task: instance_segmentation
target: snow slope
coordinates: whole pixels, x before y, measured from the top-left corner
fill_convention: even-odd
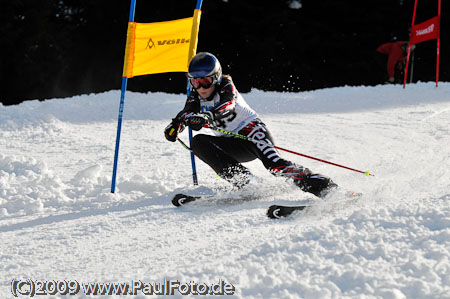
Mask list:
[[[235,286],[235,298],[450,298],[450,83],[441,82],[438,89],[431,83],[419,83],[406,86],[344,87],[297,93],[283,93],[255,91],[243,95],[270,128],[279,146],[373,173],[371,177],[285,153],[284,157],[331,177],[342,187],[363,192],[364,196],[356,203],[347,204],[331,199],[326,201],[315,199],[282,179],[273,177],[257,161],[246,164],[258,178],[246,190],[236,191],[214,174],[210,168],[197,160],[199,187],[192,186],[189,152],[178,144],[164,141],[163,129],[184,104],[184,95],[127,92],[123,125],[116,194],[110,192],[120,90],[42,102],[28,101],[16,106],[0,107],[0,298],[10,298],[12,279],[57,280],[84,282],[141,282],[161,283],[165,280],[211,284],[224,281]],[[318,203],[313,210],[288,219],[270,220],[265,215],[265,208],[274,203],[294,204],[299,203]],[[169,197],[180,191],[196,194],[216,194],[218,200],[194,204],[177,209],[170,205]],[[253,194],[257,199],[251,201],[238,199]],[[88,297],[81,288],[75,298]],[[138,292],[137,298],[147,297]]]

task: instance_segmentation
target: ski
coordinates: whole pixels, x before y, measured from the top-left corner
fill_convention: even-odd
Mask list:
[[[277,205],[273,205],[268,208],[266,213],[268,217],[274,219],[278,219],[289,216],[290,215],[296,211],[300,211],[305,209],[309,207],[309,205],[303,205],[289,206]]]
[[[287,217],[294,213],[295,211],[299,211],[304,210],[312,206],[312,205],[296,205],[292,206],[276,205],[272,205],[267,209],[266,214],[269,218],[276,219]],[[347,203],[353,202],[359,199],[363,194],[358,192],[350,191],[344,191],[344,202]],[[328,199],[328,201],[333,204],[339,204],[339,201]]]
[[[232,204],[241,203],[247,201],[258,199],[260,197],[253,195],[239,195],[237,194],[229,197],[221,195],[188,195],[180,193],[173,196],[171,201],[174,206],[180,207],[188,203],[200,200],[203,202],[219,203],[226,204]]]
[[[182,194],[181,193],[173,196],[171,201],[174,206],[179,207],[187,203],[192,202],[196,200],[201,198],[201,196],[194,196]]]

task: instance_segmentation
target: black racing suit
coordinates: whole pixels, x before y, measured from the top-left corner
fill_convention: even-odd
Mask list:
[[[200,134],[195,135],[191,142],[191,148],[194,154],[214,169],[219,176],[239,187],[244,185],[249,181],[250,171],[240,163],[259,159],[272,174],[289,178],[303,190],[319,196],[323,195],[325,189],[336,185],[327,177],[317,174],[313,174],[310,170],[280,157],[277,151],[273,146],[273,138],[266,126],[258,117],[256,113],[248,105],[236,89],[230,76],[223,76],[222,81],[217,85],[214,92],[208,99],[203,99],[194,89],[190,94],[183,110],[172,120],[179,123],[182,128],[192,114],[207,113],[213,118],[214,126],[249,137],[248,140],[240,139],[215,131],[215,136]]]

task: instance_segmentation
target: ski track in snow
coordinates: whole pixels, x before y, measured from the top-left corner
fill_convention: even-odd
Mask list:
[[[74,280],[81,282],[162,282],[166,279],[210,284],[222,280],[234,284],[236,298],[450,298],[450,83],[441,82],[437,89],[433,83],[419,83],[406,86],[344,87],[296,93],[266,92],[255,90],[243,96],[261,116],[275,137],[278,146],[373,173],[374,178],[282,152],[284,157],[330,177],[343,188],[364,192],[363,198],[352,204],[314,199],[280,178],[272,177],[258,161],[246,164],[258,178],[245,190],[237,192],[215,176],[212,170],[197,159],[200,186],[192,186],[190,154],[178,144],[165,141],[163,131],[170,120],[184,105],[185,95],[127,92],[120,150],[116,194],[110,192],[120,90],[45,101],[30,101],[14,106],[0,108],[0,298],[12,298],[10,287],[11,279]],[[265,208],[274,204],[318,203],[311,211],[280,220],[270,220],[265,215]],[[170,205],[170,197],[177,192],[215,194],[217,199],[176,208]],[[255,200],[240,200],[240,196],[254,196]],[[93,298],[80,292],[74,298]],[[187,140],[187,133],[183,132],[182,139]]]

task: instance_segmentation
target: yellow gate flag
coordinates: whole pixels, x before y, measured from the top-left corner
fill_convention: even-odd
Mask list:
[[[193,17],[171,21],[152,23],[143,23],[129,22],[128,27],[123,74],[123,77],[130,78],[134,76],[170,72],[187,72],[190,58],[195,55],[197,43],[198,28],[201,11],[196,9]]]

